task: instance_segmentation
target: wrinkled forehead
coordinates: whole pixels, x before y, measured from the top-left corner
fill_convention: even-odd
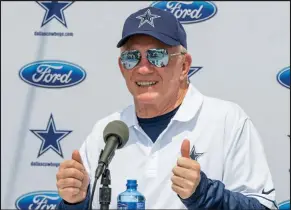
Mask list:
[[[132,49],[144,49],[157,48],[170,49],[174,47],[165,44],[157,39],[153,37],[148,35],[138,34],[139,35],[134,35],[129,37],[129,38],[121,48],[121,51]]]

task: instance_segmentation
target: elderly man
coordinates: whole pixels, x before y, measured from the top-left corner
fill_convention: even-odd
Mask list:
[[[275,191],[265,154],[260,138],[251,120],[239,106],[233,103],[209,97],[203,95],[189,83],[187,75],[192,61],[191,56],[187,51],[186,33],[183,27],[172,13],[149,7],[131,14],[126,20],[123,28],[122,37],[117,46],[122,51],[118,61],[120,70],[125,80],[127,87],[134,99],[134,104],[97,122],[91,133],[81,147],[80,151],[74,151],[71,160],[64,161],[60,166],[57,175],[57,185],[59,194],[63,199],[57,208],[66,210],[79,209],[87,209],[94,180],[94,175],[100,152],[104,148],[103,135],[103,130],[108,123],[114,120],[120,120],[126,123],[129,128],[129,139],[125,147],[117,151],[110,165],[111,174],[112,200],[110,208],[117,208],[117,195],[124,191],[127,179],[136,179],[139,186],[138,190],[146,197],[146,209],[184,209],[276,209]],[[99,208],[97,188],[94,198],[93,208]]]

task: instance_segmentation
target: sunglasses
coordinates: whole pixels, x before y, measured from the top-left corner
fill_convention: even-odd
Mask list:
[[[149,63],[150,63],[155,66],[160,68],[165,66],[168,65],[169,59],[170,57],[178,55],[185,55],[186,53],[187,52],[182,52],[171,54],[170,55],[166,49],[148,49],[146,52],[146,57]],[[132,69],[136,66],[138,65],[142,58],[141,53],[137,50],[129,50],[121,53],[120,59],[122,64],[124,68],[128,70]]]

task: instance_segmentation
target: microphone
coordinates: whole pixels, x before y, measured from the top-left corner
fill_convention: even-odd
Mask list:
[[[116,120],[109,123],[108,124],[105,128],[103,132],[103,136],[105,144],[105,146],[104,150],[102,150],[100,154],[97,168],[95,172],[95,178],[92,191],[92,194],[89,201],[89,209],[91,210],[97,181],[104,172],[107,169],[107,174],[104,176],[110,176],[109,172],[107,168],[113,157],[115,154],[115,150],[118,149],[122,148],[127,142],[129,137],[129,130],[127,126],[124,122],[117,120]],[[103,204],[101,205],[101,209],[109,209],[109,207],[108,202],[107,204]],[[105,195],[106,199],[106,200],[111,199],[110,195]],[[111,193],[111,189],[107,189],[109,190],[106,190],[106,194]]]
[[[129,130],[127,126],[124,122],[116,120],[111,122],[105,127],[103,134],[104,141],[106,145],[105,146],[104,150],[102,150],[99,157],[98,166],[95,173],[95,177],[98,181],[99,178],[110,163],[112,159],[115,154],[115,150],[118,149],[122,148],[127,142],[129,137]]]

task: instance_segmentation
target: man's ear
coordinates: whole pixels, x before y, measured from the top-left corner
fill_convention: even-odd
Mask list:
[[[184,61],[182,67],[182,71],[180,76],[180,80],[183,81],[188,77],[188,74],[192,63],[192,59],[191,55],[187,53],[188,54],[183,55],[185,56]]]

